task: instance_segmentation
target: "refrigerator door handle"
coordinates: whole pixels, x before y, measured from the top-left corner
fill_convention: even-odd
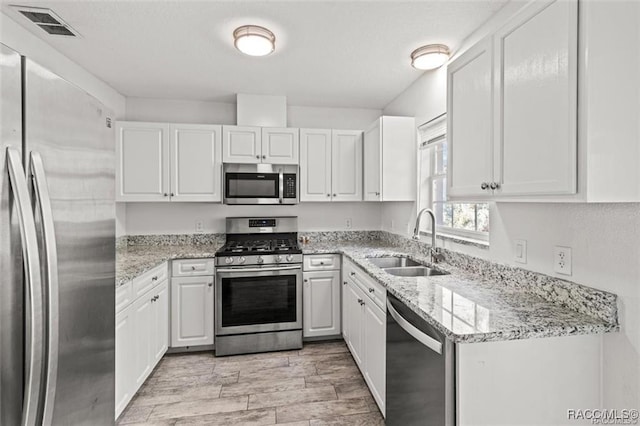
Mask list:
[[[21,425],[26,426],[35,426],[41,423],[38,419],[38,409],[40,401],[41,391],[43,347],[43,316],[41,272],[36,228],[26,178],[22,164],[21,154],[14,148],[8,147],[6,153],[10,185],[16,204],[21,237],[25,277],[26,310],[25,331],[25,378],[23,408]]]
[[[58,263],[55,230],[49,190],[43,163],[40,153],[33,151],[30,154],[30,173],[33,179],[34,199],[35,205],[39,208],[42,225],[43,242],[45,261],[44,269],[45,273],[47,294],[47,309],[48,317],[46,323],[48,349],[45,364],[46,369],[43,417],[42,424],[47,426],[52,424],[52,420],[57,381],[59,332],[58,327],[59,294],[58,283]]]

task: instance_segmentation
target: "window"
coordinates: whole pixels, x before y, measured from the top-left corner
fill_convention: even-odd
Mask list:
[[[419,176],[418,211],[426,207],[432,208],[435,214],[438,233],[484,241],[488,241],[489,223],[489,209],[487,203],[469,203],[447,202],[447,160],[446,115],[443,115],[419,127]],[[424,220],[422,231],[429,231],[430,224]]]

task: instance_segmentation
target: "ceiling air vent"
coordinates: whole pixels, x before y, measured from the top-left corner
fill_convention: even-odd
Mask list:
[[[40,8],[12,5],[19,13],[48,33],[52,35],[59,35],[73,37],[79,36],[79,34],[51,10],[46,8]]]

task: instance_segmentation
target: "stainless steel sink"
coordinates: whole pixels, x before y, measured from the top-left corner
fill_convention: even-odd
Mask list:
[[[388,268],[399,268],[419,266],[423,266],[422,264],[415,261],[406,257],[395,257],[389,256],[387,257],[369,257],[368,260],[373,264],[383,269]]]
[[[412,266],[410,267],[401,267],[383,268],[383,270],[389,274],[396,276],[410,277],[429,276],[446,275],[449,273],[439,270],[430,268],[423,266]]]

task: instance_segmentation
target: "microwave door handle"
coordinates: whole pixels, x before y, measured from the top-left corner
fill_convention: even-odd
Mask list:
[[[279,203],[283,205],[283,201],[284,181],[283,169],[281,167],[279,170]]]

